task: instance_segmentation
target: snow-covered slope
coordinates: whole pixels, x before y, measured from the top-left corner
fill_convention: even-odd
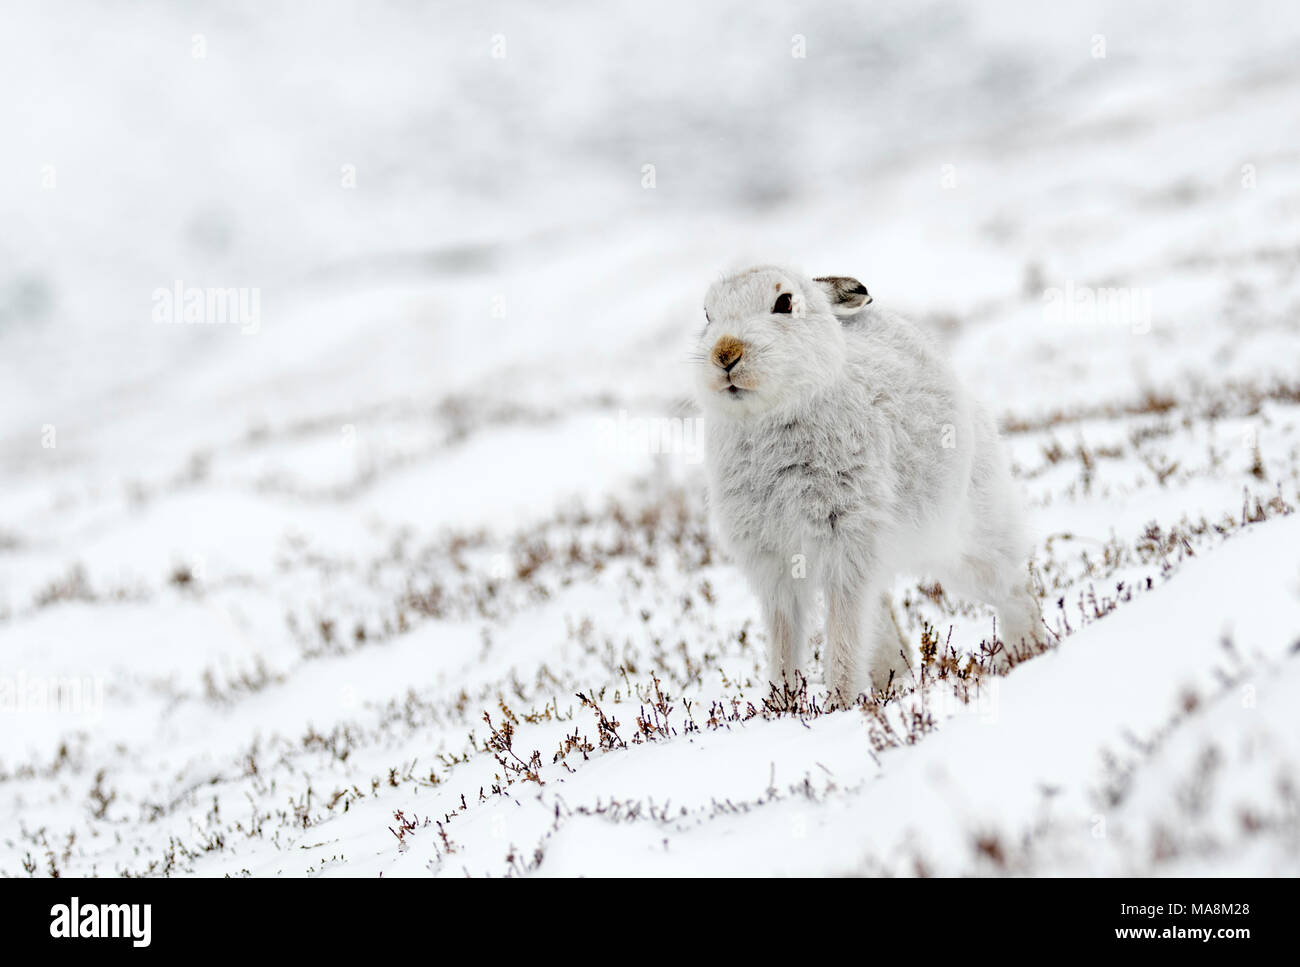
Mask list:
[[[506,2],[492,15],[332,3],[311,23],[246,6],[219,15],[157,4],[128,26],[84,3],[67,23],[34,6],[1,39],[3,127],[18,136],[0,155],[0,257],[0,874],[330,875],[1300,873],[1300,839],[1300,157],[1293,136],[1300,20],[1283,5],[1239,4],[1218,14],[1119,3],[1045,18],[1034,5],[799,5],[760,15],[739,3],[675,18],[629,3],[604,16]],[[999,415],[1039,533],[1035,562],[1053,645],[1000,678],[984,670],[993,617],[916,575],[899,578],[893,603],[914,645],[912,677],[849,711],[824,712],[819,677],[792,694],[768,689],[757,604],[709,532],[683,369],[702,291],[718,270],[753,258],[860,276],[876,298],[930,326]],[[151,293],[176,281],[262,290],[258,328],[153,323]],[[1062,316],[1051,293],[1104,290],[1129,302]],[[672,452],[653,453],[637,420],[684,430]]]

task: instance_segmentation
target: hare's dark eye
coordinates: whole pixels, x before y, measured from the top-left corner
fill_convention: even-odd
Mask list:
[[[792,311],[792,295],[789,293],[783,293],[778,296],[772,309],[772,313],[777,314],[790,314]]]
[[[707,311],[705,308],[704,312],[706,319],[706,327],[710,322],[711,324],[711,320]]]

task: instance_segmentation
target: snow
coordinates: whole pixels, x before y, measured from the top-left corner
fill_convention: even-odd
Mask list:
[[[1047,15],[1028,3],[682,8],[617,4],[598,15],[505,2],[488,11],[330,1],[303,15],[239,3],[215,12],[154,3],[110,16],[80,0],[63,16],[37,6],[12,11],[0,43],[6,147],[0,159],[0,539],[0,875],[1292,875],[1300,871],[1300,518],[1300,161],[1292,140],[1300,18],[1283,5],[1238,3],[1230,11],[1102,2]],[[708,530],[697,451],[653,452],[627,421],[690,421],[685,365],[703,289],[729,266],[777,260],[862,278],[876,299],[929,327],[998,416],[1031,512],[1050,648],[997,677],[983,669],[992,613],[902,574],[893,591],[916,671],[895,694],[826,713],[818,675],[795,700],[768,694],[757,603]],[[152,322],[151,292],[184,285],[261,290],[257,327]],[[1149,326],[1116,315],[1074,323],[1049,315],[1046,291],[1121,288],[1151,301]],[[940,656],[920,671],[927,625]]]

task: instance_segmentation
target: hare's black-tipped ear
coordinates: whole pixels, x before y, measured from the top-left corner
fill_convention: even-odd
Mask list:
[[[826,296],[832,311],[837,315],[849,315],[855,313],[873,301],[864,284],[854,278],[829,276],[814,279]]]

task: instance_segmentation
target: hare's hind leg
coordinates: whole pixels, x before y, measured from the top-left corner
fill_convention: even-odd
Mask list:
[[[1038,652],[1046,641],[1046,634],[1037,600],[1032,593],[1027,561],[1019,562],[1009,555],[986,557],[968,554],[962,558],[957,567],[942,579],[944,584],[958,595],[983,601],[995,609],[997,616],[997,638],[1001,645],[995,652],[994,663],[999,672],[1006,673],[1017,662]]]
[[[993,601],[999,619],[998,636],[1004,647],[997,653],[998,669],[1005,673],[1014,662],[1038,653],[1047,640],[1046,632],[1038,602],[1029,589],[1029,579],[1026,567],[1026,573],[1007,587],[1000,598]]]
[[[1020,658],[1035,654],[1047,638],[1038,603],[1033,593],[1028,567],[1031,545],[1026,525],[1024,496],[1011,471],[1009,460],[992,420],[984,413],[976,423],[976,444],[960,554],[943,583],[962,596],[979,599],[993,606],[998,615],[997,636],[1002,643],[995,660],[1000,671],[1005,671]]]

